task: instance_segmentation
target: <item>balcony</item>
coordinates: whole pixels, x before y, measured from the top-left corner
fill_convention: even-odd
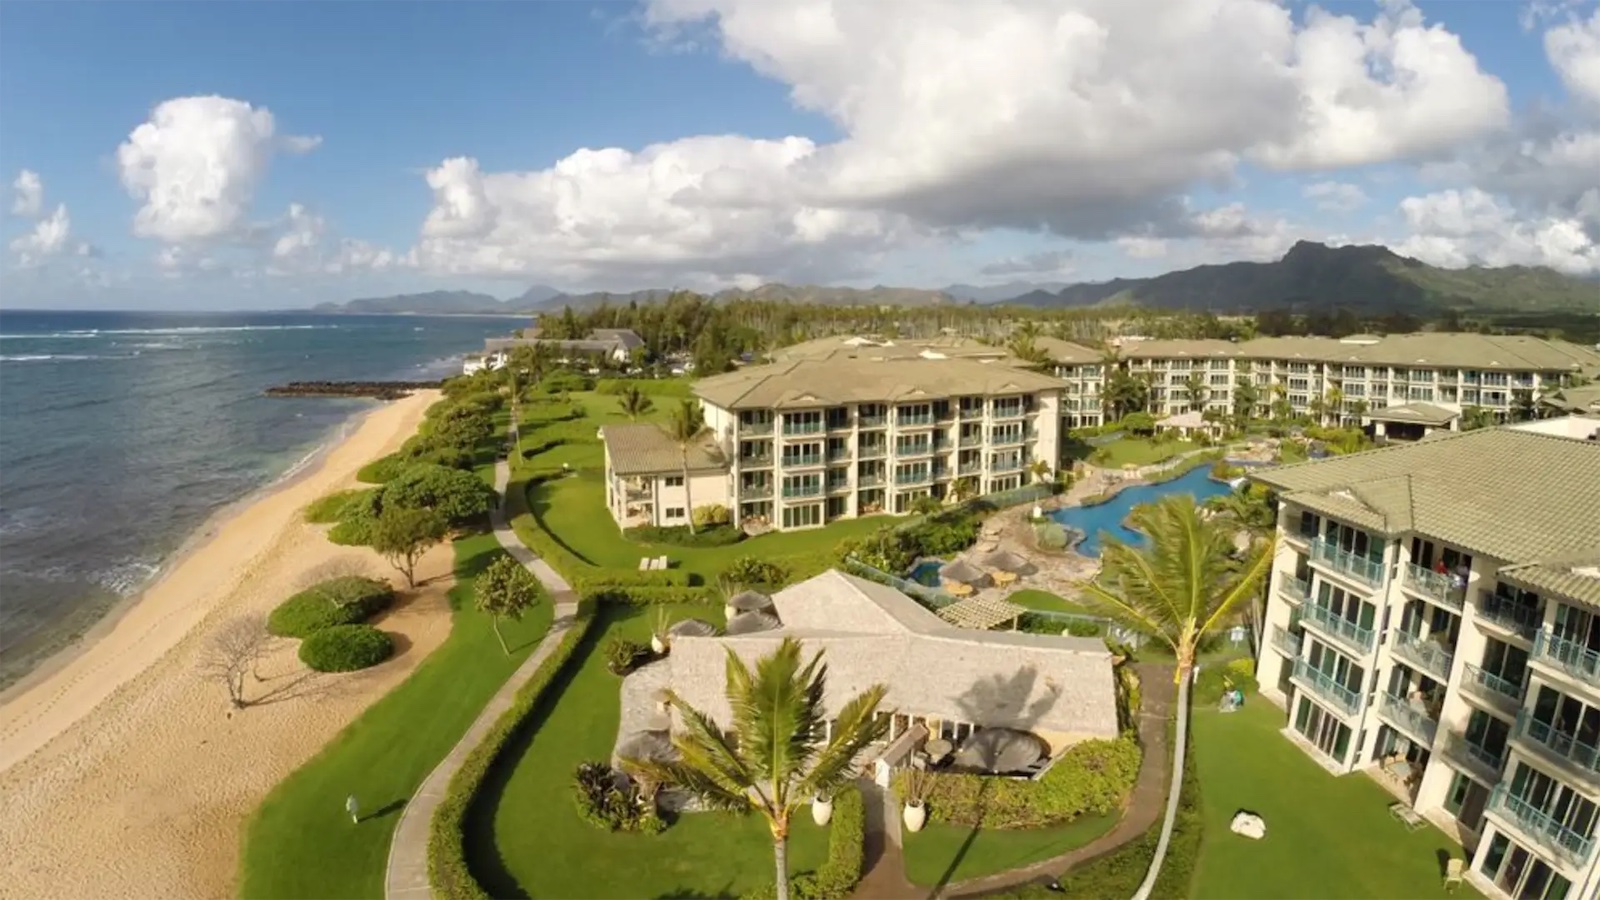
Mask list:
[[[815,497],[821,496],[824,487],[819,483],[812,484],[785,485],[782,490],[782,496],[787,499]]]
[[[1004,406],[996,405],[993,409],[991,417],[994,419],[1002,419],[1019,418],[1027,415],[1030,412],[1024,406]]]
[[[738,461],[741,468],[761,468],[770,467],[774,464],[772,455],[762,455],[760,456],[739,456]]]
[[[1465,583],[1452,575],[1439,573],[1413,563],[1406,563],[1402,586],[1426,599],[1431,600],[1458,613],[1463,611],[1465,597]]]
[[[886,427],[888,423],[888,418],[884,415],[862,415],[858,417],[858,427],[863,429],[872,428],[879,428]]]
[[[1504,710],[1515,710],[1521,705],[1523,692],[1521,686],[1493,673],[1488,672],[1473,664],[1464,665],[1464,673],[1461,685],[1463,692],[1488,704]]]
[[[1311,560],[1339,573],[1372,587],[1382,586],[1384,578],[1384,568],[1382,564],[1338,547],[1319,537],[1311,542]]]
[[[1439,724],[1437,718],[1430,714],[1421,704],[1386,692],[1379,699],[1379,712],[1394,725],[1414,739],[1418,740],[1426,747],[1431,749]]]
[[[873,445],[864,445],[857,450],[856,457],[859,459],[866,459],[881,458],[887,455],[887,444],[875,444]]]
[[[1583,779],[1593,782],[1600,782],[1600,748],[1557,730],[1549,724],[1533,717],[1528,710],[1523,710],[1517,717],[1515,737],[1531,744],[1535,752],[1567,768]]]
[[[1025,462],[1019,459],[1012,459],[1008,460],[1002,460],[992,463],[991,468],[991,473],[1004,473],[1018,471],[1024,468]]]
[[[1501,783],[1491,793],[1488,809],[1512,825],[1516,832],[1574,869],[1580,868],[1587,862],[1594,848],[1594,839],[1586,837],[1558,821],[1522,798],[1510,793],[1510,785]]]
[[[934,423],[934,419],[931,413],[921,414],[902,414],[896,416],[896,425],[900,428],[931,427]]]
[[[978,463],[964,463],[959,466],[957,470],[958,474],[963,475],[974,475],[982,473],[982,465],[979,461]]]
[[[962,434],[959,439],[959,446],[964,447],[974,447],[982,445],[983,439],[981,434]]]
[[[1293,673],[1293,677],[1305,683],[1308,690],[1315,695],[1346,715],[1354,715],[1360,709],[1360,696],[1331,677],[1312,667],[1303,659],[1296,659]]]
[[[782,464],[784,468],[793,468],[819,466],[824,463],[822,454],[796,454],[782,456]]]
[[[848,431],[852,429],[852,424],[849,418],[847,417],[843,419],[833,419],[826,422],[826,429],[833,432]]]
[[[1303,621],[1336,640],[1359,656],[1364,656],[1372,650],[1375,645],[1376,634],[1370,629],[1363,627],[1339,615],[1328,608],[1316,603],[1308,603],[1303,606]]]
[[[1583,682],[1592,685],[1600,685],[1600,653],[1576,642],[1559,637],[1548,630],[1540,630],[1535,638],[1532,659],[1557,668]]]
[[[761,422],[740,422],[738,428],[738,432],[741,437],[748,437],[770,435],[773,430],[773,422],[769,420]]]
[[[1428,674],[1441,683],[1448,683],[1454,654],[1439,642],[1430,638],[1424,638],[1397,630],[1394,634],[1394,655]]]
[[[1543,611],[1539,607],[1532,608],[1512,602],[1489,591],[1480,591],[1478,595],[1478,607],[1476,619],[1481,623],[1494,627],[1531,642],[1543,621]]]
[[[1295,603],[1302,603],[1311,597],[1309,582],[1291,575],[1286,575],[1282,580],[1279,587],[1279,592],[1288,599]]]
[[[1504,749],[1496,753],[1469,739],[1461,732],[1447,731],[1436,737],[1435,751],[1444,755],[1461,767],[1468,770],[1490,784],[1498,783],[1505,756]]]
[[[930,455],[933,451],[933,446],[931,442],[922,442],[908,443],[897,445],[896,450],[896,456],[901,457],[909,457]]]
[[[740,499],[745,500],[762,499],[771,497],[772,493],[772,485],[769,483],[741,485],[740,489]]]
[[[825,486],[828,493],[836,493],[847,492],[853,487],[848,479],[830,479]]]
[[[991,443],[996,446],[1006,446],[1026,443],[1029,438],[1029,434],[1020,431],[996,431],[991,434]]]
[[[852,454],[848,447],[841,449],[830,449],[826,454],[826,458],[830,463],[846,461],[852,459]]]
[[[784,436],[820,434],[824,431],[824,424],[820,421],[796,421],[792,422],[786,420],[783,425],[783,432]]]
[[[931,481],[931,474],[927,471],[919,471],[908,473],[896,473],[894,481],[897,486],[902,486],[926,484]]]
[[[861,488],[876,487],[882,486],[885,482],[884,476],[880,473],[875,474],[863,474],[858,476],[857,481],[857,486]]]
[[[1297,658],[1300,654],[1303,640],[1302,636],[1289,631],[1280,626],[1274,625],[1271,632],[1270,643],[1275,649],[1291,658]]]
[[[649,487],[636,486],[630,485],[624,489],[623,494],[626,501],[639,501],[648,500],[653,498],[653,489]]]

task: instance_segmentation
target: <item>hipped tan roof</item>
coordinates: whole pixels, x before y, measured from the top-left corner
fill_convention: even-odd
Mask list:
[[[1505,567],[1499,570],[1499,578],[1545,595],[1553,594],[1600,607],[1600,543],[1591,550],[1536,562]]]
[[[1062,391],[1064,384],[1056,378],[998,363],[985,363],[967,359],[871,359],[835,357],[823,360],[802,360],[747,368],[699,380],[692,385],[695,394],[723,409],[812,408],[868,402],[910,402],[973,395],[990,396]]]
[[[1502,427],[1459,433],[1441,433],[1436,439],[1250,472],[1249,477],[1279,491],[1288,501],[1390,536],[1411,530],[1510,563],[1529,563],[1593,549],[1600,532],[1600,444]]]
[[[1484,335],[1473,333],[1419,333],[1379,337],[1359,336],[1343,339],[1323,337],[1267,337],[1238,342],[1215,339],[1172,339],[1125,341],[1117,355],[1124,359],[1231,359],[1304,361],[1344,364],[1529,371],[1600,371],[1600,350],[1570,342],[1516,335]],[[1075,363],[1076,357],[1059,360]],[[1039,342],[1049,353],[1049,345]]]
[[[1439,427],[1447,426],[1450,422],[1459,417],[1459,413],[1453,410],[1425,402],[1414,402],[1394,406],[1369,410],[1364,417],[1376,421],[1414,423]]]
[[[774,363],[793,362],[804,359],[853,358],[883,359],[894,358],[966,358],[1002,360],[1011,358],[1010,350],[1002,346],[984,344],[971,338],[952,336],[916,339],[905,339],[864,336],[839,335],[819,338],[772,350],[768,355]]]
[[[681,473],[685,464],[679,447],[658,425],[643,423],[603,425],[600,431],[613,474],[622,476]],[[688,450],[688,468],[691,474],[725,471],[728,464],[709,432]]]
[[[1595,411],[1600,411],[1600,384],[1591,384],[1578,387],[1563,388],[1553,393],[1545,393],[1540,400],[1542,404],[1566,411],[1581,413]]]

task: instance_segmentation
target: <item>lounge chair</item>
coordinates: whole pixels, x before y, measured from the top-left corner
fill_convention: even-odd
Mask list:
[[[1453,857],[1448,860],[1444,880],[1444,888],[1448,893],[1464,882],[1465,862],[1462,858]]]
[[[638,569],[640,571],[645,571],[650,570],[653,566],[653,560],[650,558],[641,558],[639,562]]]

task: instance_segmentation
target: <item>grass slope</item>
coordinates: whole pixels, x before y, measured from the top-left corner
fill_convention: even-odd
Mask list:
[[[1111,830],[1119,819],[1116,815],[1086,816],[1065,825],[1038,829],[977,829],[931,822],[919,833],[903,833],[903,845],[906,876],[917,885],[938,885],[998,873],[1032,864],[1084,846]]]
[[[737,896],[772,880],[771,840],[763,820],[754,816],[701,813],[683,816],[661,835],[613,834],[584,823],[576,813],[571,786],[574,769],[582,761],[609,760],[619,730],[621,680],[607,671],[600,648],[613,635],[648,641],[652,612],[642,609],[614,608],[603,611],[591,637],[503,753],[467,817],[468,860],[479,883],[493,896],[613,898]],[[806,808],[796,814],[789,849],[791,874],[813,871],[825,859],[827,831],[812,824]],[[720,608],[711,606],[670,606],[674,618],[721,620]]]

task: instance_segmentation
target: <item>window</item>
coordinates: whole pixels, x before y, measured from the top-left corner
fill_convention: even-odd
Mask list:
[[[1488,798],[1488,790],[1464,774],[1457,772],[1454,776],[1444,803],[1444,808],[1464,826],[1470,831],[1477,831],[1481,828],[1483,810]]]
[[[684,507],[669,507],[665,509],[664,518],[668,520],[673,520],[684,519],[686,516]]]
[[[822,523],[823,508],[821,504],[810,504],[802,506],[786,506],[782,512],[782,525],[786,528],[805,527],[818,525]]]
[[[667,476],[663,479],[664,487],[673,488],[680,488],[684,486],[684,478],[680,475],[675,476]]]

